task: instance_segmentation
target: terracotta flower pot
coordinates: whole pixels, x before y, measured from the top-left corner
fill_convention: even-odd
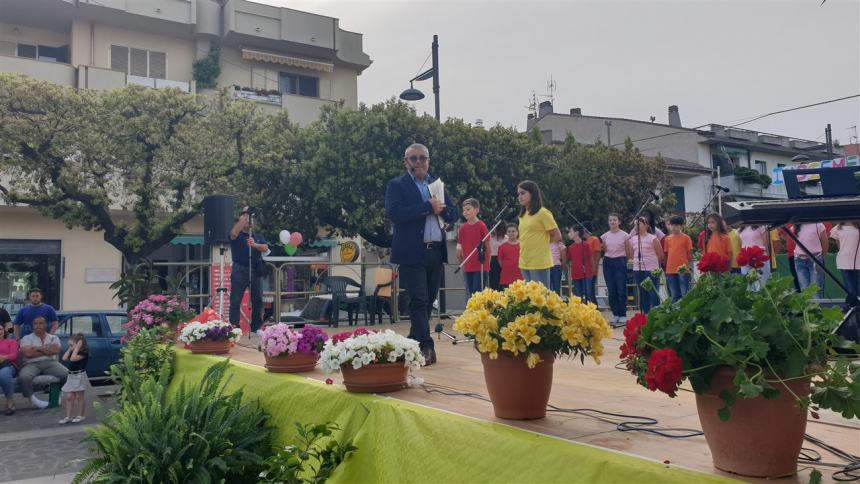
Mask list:
[[[791,392],[802,398],[810,395],[810,378],[785,382],[791,393],[780,383],[772,384],[780,393],[777,399],[767,400],[762,396],[752,399],[738,398],[732,407],[729,420],[724,422],[719,419],[717,411],[725,405],[719,397],[721,391],[730,389],[737,370],[728,367],[720,368],[715,372],[710,389],[703,394],[695,394],[699,417],[716,469],[752,477],[772,477],[795,473],[804,436],[807,419],[807,411],[800,408]]]
[[[407,386],[408,367],[398,361],[397,363],[380,363],[363,366],[356,370],[350,364],[342,365],[341,370],[346,388],[349,392],[364,393],[382,393],[400,390]]]
[[[499,352],[496,360],[491,359],[487,353],[481,353],[486,385],[493,405],[495,416],[499,418],[519,420],[545,418],[547,405],[552,387],[554,356],[553,352],[540,352],[541,362],[532,369],[528,368],[525,355],[512,356],[509,352]]]
[[[229,340],[222,341],[195,341],[189,344],[190,351],[194,354],[212,354],[217,355],[229,353],[231,344]]]
[[[268,355],[264,354],[266,363],[265,366],[270,372],[277,373],[299,373],[313,371],[317,363],[318,355],[311,353],[293,353],[288,355],[272,357]]]

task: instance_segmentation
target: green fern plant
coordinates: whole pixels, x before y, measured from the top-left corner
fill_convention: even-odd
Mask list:
[[[144,378],[139,391],[119,409],[111,412],[102,426],[88,430],[86,440],[95,445],[94,454],[72,482],[127,483],[168,483],[255,482],[265,460],[272,452],[272,436],[274,428],[269,425],[268,416],[255,404],[242,404],[243,390],[225,395],[225,388],[229,380],[225,375],[230,363],[226,360],[209,368],[200,383],[191,386],[183,384],[176,394],[168,398],[167,386],[171,369],[163,367],[158,378]]]

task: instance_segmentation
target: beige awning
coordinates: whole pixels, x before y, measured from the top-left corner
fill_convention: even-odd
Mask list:
[[[333,64],[329,63],[289,56],[282,55],[261,51],[251,49],[243,48],[242,53],[243,58],[286,65],[306,69],[327,72],[333,72]]]

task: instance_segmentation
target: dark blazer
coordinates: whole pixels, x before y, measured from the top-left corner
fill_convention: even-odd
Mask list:
[[[391,179],[386,186],[385,201],[385,209],[387,218],[391,221],[393,229],[391,263],[398,264],[421,264],[424,259],[424,230],[426,218],[432,211],[430,202],[423,201],[421,194],[410,174],[406,173],[402,176]],[[446,191],[445,196],[446,207],[440,215],[446,223],[453,223],[457,218],[457,210]],[[447,261],[447,250],[444,229],[443,232],[443,258]],[[436,178],[431,177],[429,181],[432,182]]]

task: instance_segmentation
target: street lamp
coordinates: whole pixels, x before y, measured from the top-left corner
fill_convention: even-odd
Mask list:
[[[407,101],[415,101],[423,99],[425,97],[424,93],[419,90],[414,88],[413,83],[416,81],[421,81],[433,78],[433,90],[435,101],[435,119],[440,122],[439,77],[438,54],[438,35],[434,35],[432,46],[432,64],[431,68],[419,74],[409,81],[411,86],[400,94],[400,99]]]

